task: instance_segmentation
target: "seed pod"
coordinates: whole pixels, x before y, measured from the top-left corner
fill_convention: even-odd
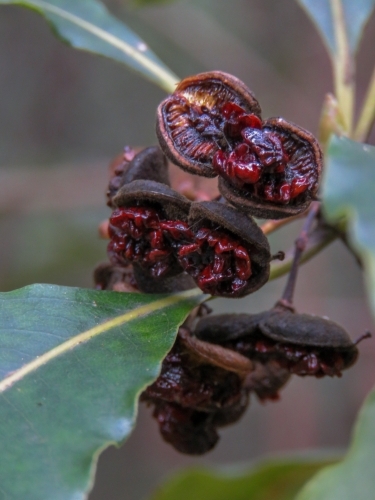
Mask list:
[[[230,154],[218,153],[213,160],[216,170],[221,176],[219,183],[219,189],[221,193],[228,201],[242,210],[256,217],[278,219],[295,215],[306,210],[316,195],[318,190],[322,166],[322,154],[317,141],[311,133],[281,118],[272,118],[265,121],[261,130],[250,128],[242,130],[243,143]]]
[[[187,199],[164,184],[146,180],[135,180],[129,184],[125,184],[118,192],[113,200],[116,209],[110,218],[109,231],[111,238],[108,248],[108,253],[112,262],[121,265],[133,264],[141,267],[148,272],[151,278],[163,278],[181,273],[183,271],[175,256],[174,246],[181,242],[190,241],[192,235],[187,224],[187,219],[190,203]]]
[[[270,359],[263,363],[258,362],[254,363],[255,367],[254,371],[248,374],[245,382],[245,386],[248,391],[254,392],[261,401],[270,400],[274,401],[279,399],[279,391],[288,381],[291,375],[287,369],[280,366],[276,359]]]
[[[267,282],[269,275],[269,262],[271,258],[267,239],[253,220],[233,208],[218,202],[194,202],[191,206],[189,217],[189,224],[195,235],[195,243],[188,245],[180,245],[178,256],[180,264],[194,279],[199,287],[205,292],[214,295],[233,297],[240,297],[255,291]]]
[[[249,315],[248,330],[246,328],[246,315],[239,315],[238,328],[236,327],[237,315],[222,315],[203,318],[198,323],[194,333],[200,338],[209,342],[216,342],[225,347],[233,349],[252,360],[265,364],[272,360],[277,361],[279,367],[301,376],[312,375],[317,377],[328,376],[341,376],[341,372],[354,364],[358,355],[356,344],[352,342],[347,332],[339,325],[329,320],[312,315],[295,313],[279,304],[273,309],[254,315]],[[227,339],[225,339],[225,326],[228,325]],[[215,331],[217,333],[219,341],[215,339]]]
[[[213,178],[217,175],[212,166],[212,159],[216,151],[222,148],[227,149],[228,145],[227,137],[236,137],[245,126],[259,126],[261,110],[258,102],[251,91],[240,80],[233,76],[219,71],[211,71],[186,78],[179,83],[174,93],[166,99],[159,105],[157,113],[157,135],[162,149],[171,161],[188,172]]]
[[[242,380],[237,374],[198,360],[185,346],[178,337],[174,346],[163,362],[161,372],[157,380],[144,391],[143,399],[154,401],[161,400],[179,404],[180,406],[206,412],[211,412],[238,404],[242,397]]]
[[[211,450],[217,443],[219,437],[212,423],[212,414],[198,411],[188,408],[184,408],[177,404],[160,401],[155,407],[153,415],[157,420],[159,424],[159,430],[164,440],[172,445],[177,450],[182,453],[193,455],[201,455]]]
[[[122,155],[118,155],[109,165],[110,180],[106,194],[107,198],[107,205],[113,208],[112,199],[122,184],[122,178],[130,163],[136,154],[135,150],[129,146],[125,146],[124,150]]]
[[[220,343],[238,339],[251,334],[258,328],[258,323],[263,317],[263,313],[257,314],[234,314],[208,315],[202,318],[197,324],[194,331],[194,335],[199,339],[214,343]]]
[[[298,314],[279,306],[273,310],[260,321],[259,329],[266,337],[274,342],[280,352],[284,351],[284,355],[287,360],[287,365],[291,372],[300,375],[313,375],[320,377],[325,375],[334,376],[341,376],[341,371],[348,368],[354,364],[358,356],[358,350],[345,329],[333,321],[316,316],[305,314]]]
[[[191,289],[196,287],[194,280],[188,274],[183,272],[179,274],[171,276],[164,277],[163,275],[161,279],[156,279],[152,277],[147,269],[135,263],[133,266],[134,278],[139,291],[143,293],[150,293],[154,294],[159,293],[176,293]]]
[[[249,405],[249,395],[247,389],[243,389],[241,399],[237,403],[232,406],[221,409],[214,412],[212,416],[212,424],[216,427],[223,427],[234,423],[238,421],[244,414],[246,410]]]
[[[135,180],[148,180],[170,185],[167,159],[158,146],[151,146],[141,151],[129,162],[125,162],[121,171],[119,171],[119,175],[114,177],[110,182],[107,193],[108,205],[114,208],[113,198],[121,187]]]

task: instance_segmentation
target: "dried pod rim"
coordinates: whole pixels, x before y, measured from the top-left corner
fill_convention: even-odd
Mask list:
[[[173,266],[171,270],[172,276],[169,272],[165,277],[164,275],[159,278],[154,277],[143,267],[133,262],[134,278],[140,291],[143,293],[161,294],[162,293],[176,293],[195,288],[196,285],[193,279],[179,267]]]
[[[223,229],[231,233],[245,241],[252,250],[251,256],[251,260],[256,263],[262,265],[267,264],[271,260],[270,247],[267,238],[254,220],[254,219],[238,211],[234,208],[226,204],[215,201],[205,201],[201,202],[192,202],[189,215],[189,224],[194,227],[195,233],[197,227],[203,227],[208,220],[211,226],[217,224]]]
[[[210,201],[208,202],[194,202],[192,204],[189,216],[189,225],[194,227],[194,231],[200,227],[204,227],[207,220],[212,228],[217,224],[221,230],[225,230],[234,235],[241,238],[245,245],[250,251],[250,258],[253,265],[253,273],[250,277],[246,286],[239,295],[229,294],[222,294],[222,296],[232,297],[241,297],[254,292],[260,288],[268,281],[270,272],[270,261],[271,257],[269,244],[266,237],[253,219],[239,212],[234,208],[219,202]]]
[[[301,313],[295,313],[285,308],[277,307],[267,312],[259,323],[259,328],[263,334],[273,340],[284,344],[288,343],[298,345],[321,348],[330,348],[346,350],[357,349],[346,330],[336,322],[317,316]]]
[[[186,221],[187,219],[191,203],[188,199],[168,186],[159,182],[148,180],[135,180],[120,188],[113,200],[114,206],[119,208],[126,206],[130,206],[134,203],[144,202],[144,203],[161,207],[167,218]]]
[[[176,89],[172,95],[177,95],[183,92],[191,86],[201,84],[205,84],[211,81],[213,83],[217,82],[226,87],[237,96],[246,112],[254,114],[261,118],[261,108],[257,100],[252,92],[241,80],[230,74],[219,71],[211,71],[198,74],[185,78],[177,85]],[[167,157],[175,164],[181,168],[191,173],[207,177],[216,177],[217,175],[213,170],[212,166],[206,165],[196,160],[186,158],[182,153],[178,152],[166,126],[165,113],[165,105],[169,102],[170,96],[160,103],[157,110],[157,121],[156,132],[161,147]]]
[[[155,145],[144,149],[137,154],[131,161],[124,172],[121,181],[121,185],[120,187],[135,180],[149,180],[159,182],[170,186],[170,184],[167,159],[159,146]]]
[[[310,191],[305,200],[296,205],[286,205],[274,203],[261,199],[245,192],[233,186],[227,181],[222,178],[219,179],[218,187],[221,194],[226,200],[241,210],[255,217],[270,219],[281,219],[297,215],[305,211],[309,206],[317,193],[322,170],[323,161],[322,152],[316,139],[311,133],[300,127],[279,117],[275,117],[264,121],[263,128],[272,127],[272,129],[279,128],[285,130],[298,137],[298,140],[302,140],[308,143],[313,151],[316,162],[315,163],[317,174],[317,181],[315,184],[314,189]]]
[[[264,314],[265,313],[249,314],[241,313],[243,314],[227,314],[207,316],[199,320],[195,328],[194,333],[196,337],[207,342],[216,343],[224,342],[241,338],[251,334],[257,327]]]

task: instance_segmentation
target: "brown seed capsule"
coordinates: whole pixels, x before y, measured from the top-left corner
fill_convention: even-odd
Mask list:
[[[221,153],[214,158],[214,163],[216,170],[221,176],[219,183],[219,190],[228,201],[240,209],[257,217],[277,219],[292,216],[305,211],[315,197],[319,186],[322,166],[322,154],[317,141],[311,133],[281,118],[271,118],[264,122],[261,130],[251,128],[247,128],[242,131],[244,142],[228,155]]]
[[[134,278],[139,291],[143,293],[150,293],[154,294],[161,293],[176,293],[191,289],[196,287],[194,280],[186,273],[182,272],[176,275],[164,277],[163,275],[161,279],[156,279],[151,276],[147,269],[134,263],[132,267],[133,267]]]
[[[136,154],[136,150],[129,146],[125,146],[124,149],[123,154],[118,156],[110,163],[109,168],[110,179],[108,187],[106,194],[107,198],[107,205],[112,207],[112,199],[122,184],[122,177],[125,171]]]
[[[218,174],[213,170],[212,161],[214,154],[221,148],[228,149],[228,137],[237,137],[245,126],[259,126],[261,110],[258,102],[252,93],[243,82],[231,75],[218,71],[211,71],[186,78],[179,83],[174,93],[160,104],[157,114],[157,135],[162,149],[171,161],[189,172],[208,177],[214,177]]]
[[[181,406],[201,411],[210,412],[232,406],[238,403],[242,397],[242,380],[238,375],[203,361],[198,360],[186,347],[178,337],[174,346],[163,362],[161,372],[157,380],[144,391],[143,399],[151,401],[161,400],[179,404]]]
[[[131,264],[142,267],[147,272],[151,278],[164,278],[184,272],[176,257],[174,247],[192,236],[187,223],[187,218],[191,202],[164,184],[147,180],[135,180],[121,188],[113,199],[116,208],[110,219],[109,230],[111,241],[108,246],[108,254],[113,263],[121,265]]]
[[[111,180],[107,192],[108,206],[114,208],[113,198],[122,186],[136,180],[149,180],[159,182],[170,186],[167,158],[166,158],[158,146],[152,146],[143,150],[136,155],[129,161],[123,161],[119,168],[115,173],[116,174]],[[124,156],[126,156],[126,152],[125,150]]]
[[[260,229],[252,219],[225,204],[217,202],[196,202],[191,205],[189,217],[189,224],[195,235],[194,244],[180,245],[178,256],[180,264],[194,279],[199,287],[205,292],[214,295],[233,297],[240,297],[253,292],[258,289],[267,282],[269,275],[269,263],[271,258],[268,241]]]
[[[234,423],[238,421],[244,414],[249,405],[249,394],[247,389],[243,389],[241,399],[235,404],[229,407],[224,408],[217,411],[213,413],[212,420],[212,424],[216,427],[223,427]]]
[[[315,316],[295,313],[278,304],[275,308],[255,315],[249,315],[249,326],[246,332],[245,315],[239,315],[240,328],[236,328],[236,315],[225,315],[202,318],[198,323],[195,332],[198,337],[209,342],[216,342],[226,347],[231,348],[255,361],[265,364],[272,360],[276,360],[280,367],[300,376],[311,375],[318,377],[327,376],[341,376],[341,372],[354,364],[358,355],[356,344],[352,342],[347,332],[339,325],[329,320]],[[233,324],[226,340],[222,326]],[[215,340],[216,331],[220,341]]]
[[[236,355],[240,361],[240,368],[243,367],[242,359],[246,362],[246,358],[220,346],[210,344],[197,340],[186,327],[181,327],[175,344],[163,362],[161,372],[157,380],[142,393],[141,400],[155,406],[153,416],[158,420],[160,431],[164,439],[171,444],[179,451],[190,454],[201,454],[210,450],[216,443],[219,438],[215,428],[236,422],[242,415],[249,403],[248,390],[244,385],[244,376],[249,372],[237,374],[234,370],[233,360]],[[203,349],[201,344],[207,344],[213,348],[213,357],[211,350]],[[223,355],[223,351],[228,351],[230,355]],[[229,370],[223,367],[229,366]]]
[[[270,400],[274,401],[279,399],[279,391],[288,381],[291,375],[288,369],[281,367],[277,360],[271,359],[263,363],[257,362],[254,363],[255,367],[254,371],[248,374],[245,381],[245,388],[249,391],[254,392],[261,401]]]
[[[200,455],[208,452],[217,444],[219,437],[212,423],[212,414],[198,411],[188,408],[184,408],[177,404],[160,401],[156,405],[153,414],[159,424],[160,433],[165,441],[169,443],[177,450],[182,453],[193,455]]]

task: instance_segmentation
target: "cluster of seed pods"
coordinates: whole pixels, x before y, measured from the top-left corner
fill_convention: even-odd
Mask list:
[[[109,235],[111,240],[108,246],[108,254],[112,264],[118,266],[133,266],[140,291],[150,291],[146,281],[161,285],[160,291],[165,291],[165,281],[174,276],[185,275],[184,286],[188,286],[189,280],[185,276],[190,276],[190,284],[194,282],[207,294],[233,297],[239,297],[255,291],[267,281],[269,274],[270,251],[267,239],[252,218],[240,213],[234,208],[219,202],[192,202],[168,186],[168,179],[165,173],[165,160],[161,161],[161,151],[156,148],[149,148],[133,158],[121,174],[123,183],[117,189],[109,189],[108,203],[114,209],[109,220]],[[158,179],[157,172],[160,168],[162,182],[146,178],[152,164],[153,179]],[[116,184],[122,183],[117,180],[120,176],[116,174]]]
[[[180,82],[174,93],[159,105],[157,121],[157,133],[161,147],[172,162],[191,173],[211,177],[219,175],[219,188],[223,196],[231,203],[254,216],[277,219],[297,214],[305,210],[317,194],[322,164],[322,154],[316,139],[309,132],[281,118],[262,120],[260,107],[252,92],[239,80],[231,75],[216,71],[189,77]]]
[[[156,381],[146,389],[142,395],[142,400],[154,407],[153,414],[159,425],[159,429],[164,439],[180,452],[197,455],[205,453],[213,448],[219,439],[217,429],[238,421],[244,413],[249,403],[250,392],[254,392],[261,400],[278,398],[278,390],[287,382],[289,375],[285,369],[266,364],[262,366],[263,370],[255,369],[253,363],[235,350],[207,343],[192,336],[190,331],[185,328],[181,328],[175,344],[163,362],[161,373]]]
[[[357,344],[365,335],[353,344],[348,334],[341,326],[329,320],[311,315],[296,313],[277,304],[273,309],[255,315],[231,314],[204,317],[198,321],[193,334],[185,328],[180,329],[177,341],[163,363],[161,373],[156,381],[146,389],[142,396],[143,401],[154,406],[153,416],[157,420],[162,437],[180,452],[188,454],[202,454],[213,448],[220,437],[216,429],[239,420],[247,408],[251,394],[255,394],[261,401],[279,399],[279,392],[292,375],[321,377],[326,376],[341,376],[343,370],[353,365],[358,357]]]
[[[178,84],[175,92],[160,104],[157,114],[157,131],[160,147],[150,147],[137,154],[132,148],[126,148],[123,159],[115,164],[107,193],[107,204],[113,209],[108,228],[110,242],[107,249],[110,263],[100,264],[93,275],[97,289],[132,292],[161,293],[177,292],[197,286],[207,294],[235,298],[242,297],[259,289],[269,279],[271,255],[267,239],[252,217],[280,219],[304,212],[316,197],[321,174],[322,157],[318,142],[309,132],[281,118],[262,119],[259,103],[244,83],[231,75],[215,71],[186,78]],[[143,393],[141,399],[153,407],[153,413],[164,439],[182,453],[201,454],[211,450],[219,439],[217,429],[237,421],[245,412],[252,394],[262,401],[278,399],[280,390],[292,375],[321,377],[338,376],[356,361],[358,350],[344,329],[332,321],[305,314],[299,314],[281,301],[271,310],[254,315],[234,314],[204,317],[180,328],[176,343],[163,362],[160,376]],[[208,177],[219,177],[220,200],[193,202],[171,188],[167,158],[187,172]]]
[[[204,318],[198,323],[195,334],[198,338],[224,346],[261,363],[267,363],[272,359],[278,367],[286,369],[290,373],[302,376],[314,376],[318,378],[325,376],[341,376],[343,370],[348,368],[354,364],[358,355],[357,342],[353,343],[345,329],[336,323],[327,319],[312,315],[296,313],[287,308],[277,305],[271,310],[253,315],[222,315]]]

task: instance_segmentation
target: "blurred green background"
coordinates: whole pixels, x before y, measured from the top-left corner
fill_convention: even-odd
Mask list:
[[[155,109],[165,93],[140,77],[113,62],[68,48],[54,38],[45,22],[35,14],[15,7],[3,7],[0,11],[0,231],[0,290],[5,291],[36,282],[92,287],[92,268],[105,258],[106,243],[98,237],[97,225],[109,215],[104,196],[110,160],[120,152],[125,144],[144,146],[157,143],[154,131]],[[181,77],[201,71],[219,69],[237,75],[254,91],[262,106],[264,117],[281,116],[316,133],[322,100],[332,86],[329,60],[316,31],[303,11],[294,0],[184,0],[139,9],[121,0],[106,0],[111,11],[141,35],[150,47]],[[162,441],[148,409],[140,407],[138,427],[122,449],[109,448],[100,457],[96,483],[89,500],[137,500],[145,496],[166,475],[185,465],[216,464],[250,461],[266,454],[316,447],[346,447],[357,410],[375,381],[375,341],[369,340],[360,345],[361,356],[356,366],[339,379],[321,380],[293,379],[282,393],[281,402],[262,405],[253,400],[246,416],[237,424],[221,431],[222,439],[214,451],[200,459],[181,456]],[[368,329],[375,331],[366,301],[362,273],[342,243],[336,242],[301,270],[296,296],[298,310],[327,316],[343,324],[354,338]],[[216,310],[254,312],[269,308],[276,301],[285,281],[281,279],[267,285],[254,295],[238,301],[218,300],[213,303]],[[375,20],[373,15],[366,29],[358,61],[358,100],[362,100],[374,61]],[[271,236],[273,252],[287,249],[296,237],[300,223],[295,223]],[[375,144],[374,131],[369,142]]]

